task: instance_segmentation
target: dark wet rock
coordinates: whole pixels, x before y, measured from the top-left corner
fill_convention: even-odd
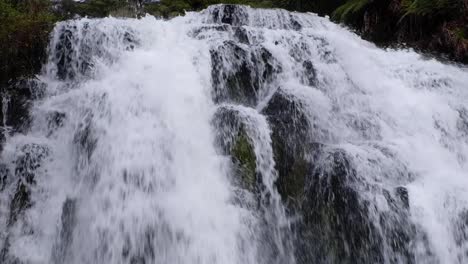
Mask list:
[[[125,259],[125,263],[143,264],[150,263],[157,263],[157,259],[159,259],[161,255],[174,256],[180,252],[177,252],[177,245],[188,243],[189,240],[182,231],[176,231],[168,224],[162,221],[153,226],[148,226],[141,234],[132,234],[132,236],[138,235],[140,239],[132,240],[126,238],[122,249],[122,255]]]
[[[236,27],[232,30],[234,30],[234,36],[237,40],[239,42],[245,44],[249,44],[249,38],[247,30],[243,27]]]
[[[9,225],[13,224],[17,221],[18,215],[22,213],[23,211],[31,206],[32,202],[30,198],[31,193],[29,187],[24,183],[20,182],[17,186],[14,196],[10,204],[10,212]]]
[[[5,189],[7,182],[11,176],[10,177],[10,172],[6,164],[0,164],[0,192],[1,192]]]
[[[457,245],[462,249],[461,252],[458,252],[458,257],[460,260],[464,259],[468,257],[468,209],[464,209],[455,220],[455,226],[453,232]]]
[[[89,160],[96,146],[97,142],[97,138],[95,134],[92,121],[94,115],[90,112],[86,112],[85,116],[81,122],[80,122],[73,138],[73,141],[76,147],[80,157],[82,157],[87,160]]]
[[[314,67],[312,62],[309,60],[307,60],[302,63],[304,74],[304,80],[303,80],[307,85],[314,86],[317,84],[317,75],[315,67]]]
[[[246,10],[244,6],[234,5],[229,4],[223,5],[215,6],[211,13],[213,21],[216,23],[223,23],[228,24],[234,26],[239,26],[246,25],[248,20],[248,15]]]
[[[116,56],[106,48],[110,45],[112,37],[105,33],[93,28],[95,26],[91,23],[85,23],[82,28],[78,28],[73,22],[60,24],[56,29],[58,32],[58,40],[50,48],[50,55],[49,62],[54,63],[56,77],[60,80],[76,80],[77,78],[90,76],[93,72],[94,62],[94,58],[101,58],[103,61],[111,63]],[[134,49],[140,42],[133,31],[127,28],[116,36],[118,39],[119,48],[121,47],[125,50],[130,51]]]
[[[76,32],[78,30],[76,25],[72,24],[63,24],[58,30],[60,29],[59,38],[55,46],[51,47],[51,54],[53,54],[53,58],[51,58],[51,62],[54,62],[56,66],[56,75],[59,80],[73,80],[78,76],[87,74],[93,66],[91,59],[93,49],[87,41],[86,35],[89,34],[89,25],[87,22],[83,27],[81,32],[82,36],[81,39],[77,39]],[[93,41],[95,41],[98,47],[103,43],[103,36],[94,36]]]
[[[15,174],[14,179],[8,180],[9,184],[15,184],[13,195],[9,205],[9,216],[7,224],[8,226],[12,226],[17,222],[19,218],[27,209],[33,205],[33,202],[31,198],[31,189],[36,183],[36,172],[45,158],[49,155],[49,149],[44,146],[36,144],[27,144],[20,149],[20,153],[15,163]],[[3,247],[0,253],[0,263],[21,263],[16,257],[9,255],[9,249],[10,245],[9,240],[9,233],[4,242]]]
[[[15,173],[18,178],[24,179],[27,183],[31,184],[35,182],[34,175],[34,171],[39,168],[43,159],[49,155],[49,150],[47,147],[37,144],[31,143],[33,144],[28,144],[22,147],[21,150],[22,153],[16,161],[16,168]]]
[[[362,200],[354,187],[360,183],[356,172],[351,166],[348,157],[342,151],[326,151],[317,158],[315,167],[312,174],[307,178],[306,187],[306,194],[301,205],[301,212],[303,212],[303,226],[299,228],[303,243],[299,248],[299,255],[302,263],[383,263],[380,246],[382,242],[376,228],[370,218],[367,204]],[[315,244],[311,241],[320,241]]]
[[[17,258],[18,257],[12,256],[9,252],[10,242],[8,236],[7,239],[6,239],[2,249],[0,251],[0,263],[11,264],[22,264],[24,263]]]
[[[293,18],[291,18],[291,26],[293,27],[290,27],[294,30],[298,31],[302,29],[302,25],[296,20]]]
[[[7,133],[12,134],[19,132],[24,132],[29,125],[31,120],[30,121],[29,109],[31,105],[31,101],[35,99],[39,99],[43,97],[45,88],[45,84],[35,79],[22,79],[9,83],[0,93],[1,96],[0,101],[0,130],[9,132]],[[3,141],[4,134],[0,133],[0,141]]]
[[[62,208],[61,223],[61,227],[59,241],[55,246],[53,250],[53,259],[56,264],[62,263],[66,263],[66,261],[68,254],[68,250],[72,242],[73,234],[74,229],[76,224],[76,212],[77,202],[75,199],[67,198],[64,202]]]
[[[317,53],[319,54],[320,58],[323,62],[330,63],[337,63],[337,59],[335,57],[335,53],[332,47],[328,41],[325,38],[321,37],[312,37],[316,45]]]
[[[389,191],[369,183],[357,173],[350,156],[343,150],[332,148],[322,143],[314,142],[314,128],[310,126],[302,105],[298,100],[279,89],[272,97],[262,113],[266,115],[272,131],[272,140],[275,162],[279,177],[276,183],[278,190],[286,204],[290,213],[303,218],[295,224],[297,258],[299,263],[382,263],[386,260],[390,263],[415,263],[412,248],[412,240],[416,231],[409,218],[409,194],[405,187],[398,187]],[[388,202],[389,211],[379,211],[375,202],[367,198],[380,196]],[[390,257],[386,257],[385,252],[393,252]],[[366,192],[373,192],[367,197]]]
[[[67,243],[71,242],[72,235],[73,229],[76,223],[76,200],[74,199],[67,198],[64,203],[62,209],[62,214],[61,218],[62,224],[61,237],[62,241],[66,242]]]
[[[139,43],[133,33],[127,31],[126,33],[125,31],[123,38],[123,42],[126,47],[125,49],[128,51],[133,50]]]
[[[410,221],[409,210],[409,197],[408,190],[404,187],[401,186],[394,189],[393,191],[383,190],[383,194],[391,210],[387,212],[379,212],[379,221],[383,236],[390,252],[393,253],[389,256],[390,260],[390,263],[415,263],[414,249],[412,240],[416,237],[417,227]]]
[[[205,25],[198,27],[191,31],[190,35],[197,39],[205,39],[211,37],[213,32],[227,32],[230,30],[231,26],[227,25]]]
[[[74,67],[71,65],[73,62],[73,52],[74,38],[73,33],[71,29],[64,29],[61,33],[60,38],[59,36],[59,41],[55,47],[54,46],[54,51],[57,68],[57,77],[62,80],[74,78],[75,74],[71,69]]]
[[[346,123],[348,127],[352,128],[355,132],[357,134],[362,138],[369,140],[381,140],[381,128],[378,121],[374,119],[376,117],[368,116],[364,113],[360,116],[348,115],[344,115],[346,119]]]
[[[220,148],[220,152],[224,155],[229,155],[231,158],[232,166],[236,176],[240,176],[239,178],[233,179],[235,183],[244,189],[254,192],[257,187],[256,156],[254,151],[253,142],[249,137],[246,130],[245,125],[236,110],[222,107],[217,112],[213,120],[214,125],[217,129],[218,133],[216,139],[217,144]]]
[[[133,256],[130,260],[130,264],[145,264],[146,262],[144,257],[138,256]]]
[[[292,97],[286,94],[279,88],[262,112],[266,116],[272,131],[272,144],[275,162],[279,177],[277,183],[279,192],[284,199],[297,199],[303,191],[305,178],[310,169],[310,165],[306,158],[308,147],[314,148],[309,143],[309,122],[303,110],[303,106]]]
[[[312,159],[313,169],[312,174],[307,177],[305,195],[300,205],[300,211],[303,216],[303,226],[299,225],[299,254],[302,263],[356,263],[415,263],[413,244],[416,228],[410,220],[409,211],[408,193],[405,187],[398,187],[391,191],[383,190],[379,191],[379,187],[371,185],[358,175],[349,157],[344,151],[325,147],[317,149]],[[368,200],[366,194],[370,190],[375,198],[380,191],[388,204],[389,210],[379,211],[374,201]]]
[[[49,149],[44,146],[36,144],[28,144],[23,146],[21,150],[22,154],[18,158],[15,163],[15,176],[18,180],[16,189],[12,200],[10,203],[10,212],[9,225],[15,223],[19,214],[32,205],[31,196],[31,186],[36,185],[36,170],[40,167],[42,162],[49,154]]]
[[[49,112],[46,118],[46,123],[47,121],[49,131],[48,135],[50,136],[54,131],[63,126],[66,118],[66,114],[62,112],[54,111],[50,111],[52,112]]]
[[[464,108],[463,108],[459,110],[458,111],[459,115],[459,119],[457,121],[457,127],[459,131],[460,134],[468,139],[468,110]]]
[[[400,186],[401,187],[397,187],[395,190],[397,196],[400,200],[404,208],[409,209],[409,196],[407,188]]]
[[[232,41],[227,41],[223,45],[211,50],[212,72],[212,76],[215,102],[233,102],[251,106],[257,104],[259,91],[273,81],[276,75],[280,73],[282,70],[278,62],[268,50],[262,46],[248,47],[241,46]]]
[[[410,220],[409,213],[409,197],[406,188],[398,187],[390,191],[380,188],[369,183],[358,174],[349,156],[342,150],[316,144],[307,162],[308,166],[305,177],[305,185],[303,189],[303,194],[296,199],[294,211],[302,216],[302,220],[296,225],[297,239],[297,256],[300,263],[415,263],[413,244],[416,232],[416,228]],[[372,192],[371,197],[377,197],[381,195],[387,202],[389,210],[382,210],[377,207],[376,201],[368,200],[367,192]]]
[[[245,132],[244,130],[240,130],[233,143],[231,150],[231,154],[234,163],[242,176],[242,181],[245,188],[249,190],[253,190],[256,185],[256,158],[252,142]]]

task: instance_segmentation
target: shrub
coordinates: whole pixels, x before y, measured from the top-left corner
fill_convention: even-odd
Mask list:
[[[13,1],[5,0],[0,0],[0,40],[0,77],[0,86],[2,86],[11,79],[13,79],[18,76],[27,75],[31,75],[39,70],[45,57],[45,49],[47,45],[49,33],[53,26],[57,18],[51,11],[50,1],[46,0]]]

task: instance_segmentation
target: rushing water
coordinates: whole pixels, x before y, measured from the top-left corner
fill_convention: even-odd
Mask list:
[[[7,134],[0,165],[0,262],[5,263],[129,263],[133,264],[169,263],[468,263],[468,70],[460,66],[445,64],[410,51],[381,50],[343,28],[315,15],[292,13],[280,10],[259,10],[235,6],[215,6],[203,11],[165,21],[148,16],[141,19],[82,19],[58,23],[51,37],[48,61],[33,92],[37,95],[31,108],[29,129],[25,133]],[[237,148],[244,157],[236,157]]]

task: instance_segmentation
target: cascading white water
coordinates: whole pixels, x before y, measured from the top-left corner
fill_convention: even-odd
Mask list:
[[[38,80],[46,84],[45,92],[33,104],[29,132],[8,137],[2,153],[0,197],[0,260],[11,263],[324,263],[350,257],[376,253],[377,257],[357,259],[367,263],[465,263],[468,259],[468,70],[461,66],[445,64],[407,50],[382,50],[362,40],[345,29],[313,14],[290,13],[282,10],[259,10],[236,6],[213,6],[204,11],[164,21],[148,16],[141,19],[83,19],[58,23],[50,41],[49,60]],[[321,237],[324,233],[308,233],[315,220],[308,220],[310,197],[322,197],[313,192],[314,174],[323,177],[344,166],[346,173],[357,175],[350,184],[353,193],[346,192],[347,207],[336,207],[359,225],[367,217],[371,223],[365,225],[362,241],[375,236],[372,245],[352,245],[345,234],[339,237]],[[255,160],[254,184],[246,198],[239,192],[238,173],[233,167],[230,150],[242,132],[252,146]],[[335,239],[346,240],[344,254],[325,259],[317,256],[305,257],[311,250],[300,251],[306,237],[312,248]],[[306,179],[297,194],[284,186],[281,155],[289,151],[303,153],[293,158],[291,176],[301,172]],[[394,207],[394,190],[406,193],[407,209]],[[354,192],[358,193],[356,200],[366,205],[364,214],[353,207]],[[284,199],[299,204],[292,214],[283,204]],[[217,145],[217,136],[221,138],[225,149]],[[220,133],[222,122],[230,123]],[[342,230],[357,229],[361,227],[347,226]],[[306,222],[305,230],[295,225]],[[332,244],[338,253],[341,244]],[[216,122],[217,116],[228,119]]]

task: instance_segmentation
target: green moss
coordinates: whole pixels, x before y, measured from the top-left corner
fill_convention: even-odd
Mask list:
[[[231,150],[231,154],[234,160],[240,167],[241,171],[242,183],[246,189],[253,190],[255,186],[256,180],[256,158],[253,145],[250,140],[245,133],[241,130],[235,140],[232,146]]]
[[[458,40],[468,40],[468,31],[462,28],[456,28],[453,32],[455,36]]]

